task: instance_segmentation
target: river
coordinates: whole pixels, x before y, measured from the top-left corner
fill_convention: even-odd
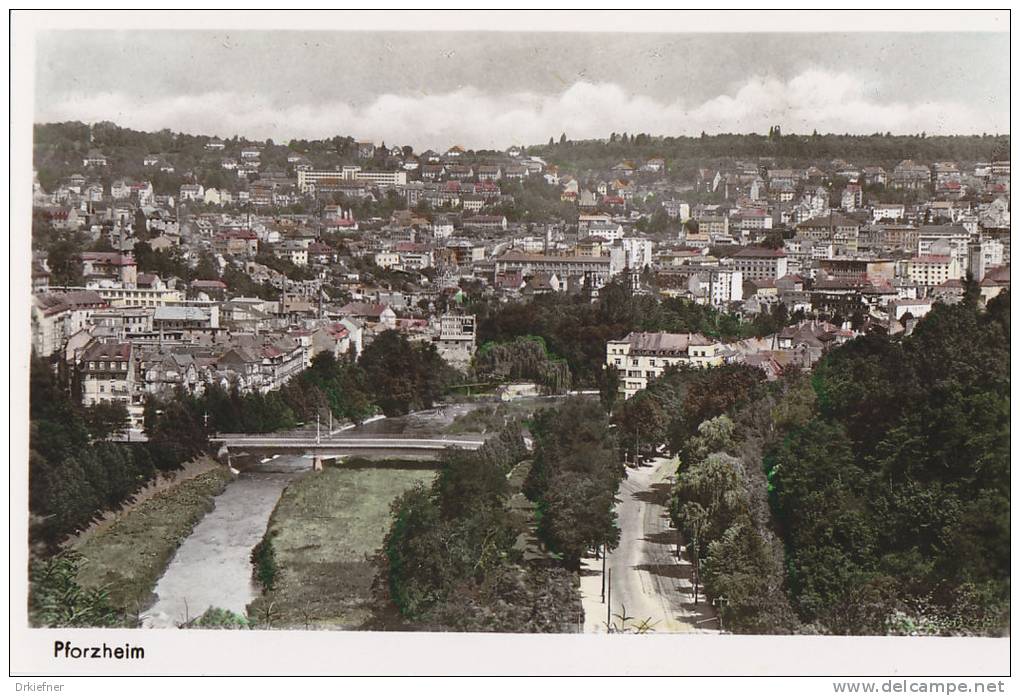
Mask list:
[[[142,616],[142,627],[163,628],[172,627],[198,616],[211,607],[227,609],[244,617],[248,603],[254,600],[260,590],[253,582],[250,555],[252,548],[262,539],[270,516],[284,488],[293,480],[311,467],[311,461],[303,456],[281,456],[257,465],[237,476],[215,500],[215,507],[197,525],[178,550],[155,588],[156,602]]]

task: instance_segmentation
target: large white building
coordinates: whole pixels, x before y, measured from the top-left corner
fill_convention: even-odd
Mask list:
[[[323,182],[357,181],[366,182],[378,187],[406,186],[407,182],[407,175],[406,171],[378,172],[363,171],[360,167],[352,166],[345,166],[342,171],[303,170],[297,171],[297,181],[299,190],[303,193],[307,193],[318,187]]]
[[[610,242],[615,242],[624,238],[624,230],[623,226],[610,220],[593,220],[588,223],[585,236],[590,237],[600,237]]]
[[[721,365],[724,361],[720,351],[722,344],[700,334],[679,334],[632,332],[622,339],[607,342],[606,353],[606,364],[618,371],[620,378],[619,391],[625,398],[629,398],[646,387],[649,382],[659,376],[669,367],[675,365],[686,365],[701,367]]]
[[[621,244],[624,250],[627,268],[633,270],[640,270],[652,265],[653,261],[653,251],[654,245],[652,240],[635,237],[626,237],[621,240]]]
[[[743,300],[743,275],[741,271],[728,268],[710,269],[694,277],[707,283],[707,298],[710,304],[715,307],[724,307],[732,302],[738,302]]]
[[[909,279],[920,286],[932,287],[940,285],[949,280],[957,280],[961,278],[961,268],[955,257],[948,255],[926,255],[912,258],[906,261],[906,274]]]

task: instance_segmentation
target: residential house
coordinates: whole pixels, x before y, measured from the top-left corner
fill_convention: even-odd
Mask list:
[[[622,339],[608,341],[606,348],[606,365],[616,369],[620,377],[619,392],[627,399],[646,387],[649,382],[658,377],[670,366],[683,365],[702,367],[721,365],[724,361],[721,352],[722,346],[717,340],[708,338],[700,334],[679,334],[632,332]]]

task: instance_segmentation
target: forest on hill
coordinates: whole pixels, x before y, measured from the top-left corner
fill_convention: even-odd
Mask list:
[[[939,161],[986,162],[1010,158],[1010,135],[973,135],[945,136],[876,134],[866,135],[834,134],[784,134],[773,131],[771,135],[749,134],[703,134],[699,137],[651,136],[647,134],[611,134],[609,139],[572,141],[564,137],[543,146],[528,147],[528,154],[534,155],[572,171],[605,171],[623,160],[643,161],[655,157],[665,158],[669,174],[675,178],[693,178],[696,169],[714,161],[736,158],[773,158],[777,166],[825,164],[839,158],[858,166],[877,165],[890,169],[902,160],[910,159],[923,163]]]

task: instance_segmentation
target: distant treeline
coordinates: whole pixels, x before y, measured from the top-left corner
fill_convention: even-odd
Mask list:
[[[890,167],[907,158],[924,163],[946,160],[969,162],[1010,159],[1010,135],[974,135],[944,136],[875,134],[867,135],[832,134],[774,134],[770,136],[755,134],[722,134],[697,137],[668,137],[625,134],[611,134],[610,140],[593,140],[554,142],[541,146],[528,148],[528,152],[575,171],[606,170],[625,159],[644,160],[654,157],[664,157],[671,175],[692,176],[698,167],[708,166],[713,159],[775,157],[778,165],[824,163],[839,158],[860,166],[872,164]]]

